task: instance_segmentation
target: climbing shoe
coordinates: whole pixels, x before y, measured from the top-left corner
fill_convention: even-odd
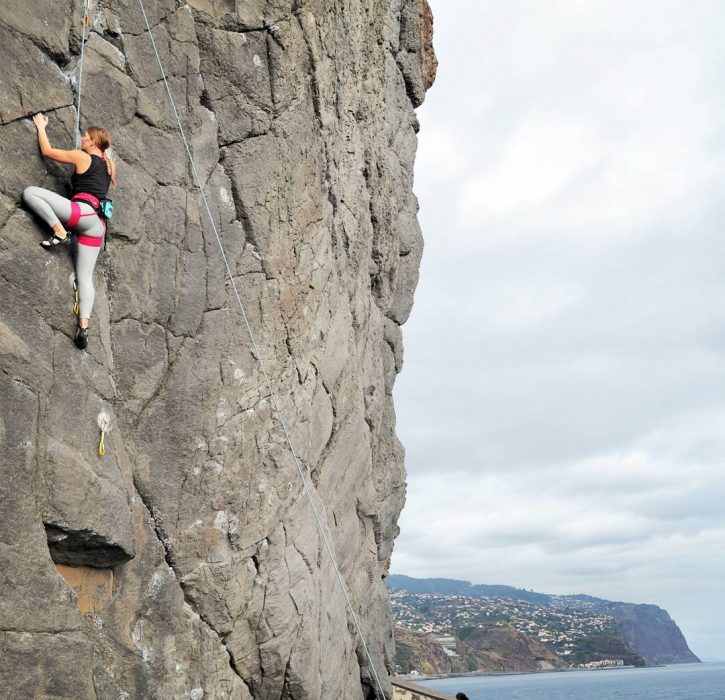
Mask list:
[[[85,350],[88,344],[88,332],[87,328],[83,328],[79,327],[76,334],[74,341],[76,346],[80,349]]]
[[[60,238],[54,232],[50,237],[40,242],[41,246],[47,249],[51,249],[58,245],[68,245],[70,242],[70,234],[66,234],[66,238]]]

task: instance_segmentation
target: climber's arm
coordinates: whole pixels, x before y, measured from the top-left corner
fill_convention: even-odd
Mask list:
[[[42,155],[58,162],[82,167],[87,165],[88,155],[79,150],[66,150],[53,148],[46,133],[48,118],[42,114],[38,113],[32,117],[37,130],[38,142]]]

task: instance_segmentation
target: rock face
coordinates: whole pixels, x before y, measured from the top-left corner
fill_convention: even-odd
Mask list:
[[[31,183],[64,193],[70,172],[39,156],[31,114],[46,111],[53,146],[73,147],[83,2],[31,1],[0,4],[0,228],[0,397],[0,686],[5,697],[112,698],[368,698],[376,694],[371,669],[353,625],[256,356],[263,361],[386,694],[393,657],[390,609],[385,582],[405,489],[402,447],[396,439],[392,387],[402,363],[401,327],[410,313],[422,247],[412,183],[417,124],[414,112],[436,72],[426,0],[291,0],[148,2],[146,10],[234,278],[260,351],[251,347],[207,212],[197,193],[138,3],[131,0],[91,1],[92,26],[84,57],[80,127],[101,123],[113,133],[119,178],[108,252],[95,268],[96,299],[87,354],[74,348],[70,258],[64,251],[47,253],[37,246],[45,231],[20,205],[21,190]],[[104,458],[97,454],[100,414],[111,417]]]
[[[613,616],[620,623],[623,636],[628,645],[644,658],[648,664],[696,663],[700,660],[690,649],[684,636],[678,626],[666,610],[652,604],[636,604],[601,601],[600,609]]]

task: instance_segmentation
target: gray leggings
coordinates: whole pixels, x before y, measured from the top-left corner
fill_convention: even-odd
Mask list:
[[[32,186],[24,189],[23,199],[28,208],[51,227],[58,223],[66,225],[71,216],[71,203],[69,199],[47,189]],[[78,242],[76,249],[75,270],[79,293],[80,312],[78,317],[89,320],[94,301],[93,272],[101,247],[89,246]],[[78,202],[82,215],[79,222],[74,228],[74,232],[91,237],[98,238],[103,236],[105,227],[90,205],[84,202]]]

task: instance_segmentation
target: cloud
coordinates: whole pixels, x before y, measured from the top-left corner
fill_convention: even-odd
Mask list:
[[[398,431],[407,450],[408,498],[392,563],[394,572],[515,585],[552,592],[577,592],[664,605],[681,625],[696,652],[725,659],[725,636],[711,625],[725,578],[725,481],[721,473],[725,455],[725,211],[725,86],[721,79],[725,30],[725,10],[721,3],[637,0],[631,3],[515,0],[432,0],[440,65],[438,79],[419,113],[421,128],[415,182],[426,245],[414,311],[404,329],[405,367],[395,386]]]
[[[498,159],[463,185],[459,202],[459,224],[475,228],[480,218],[497,223],[516,217],[540,213],[546,206],[564,196],[591,170],[597,167],[603,157],[602,146],[595,135],[587,133],[585,125],[565,118],[551,118],[548,114],[523,124],[511,135]]]

